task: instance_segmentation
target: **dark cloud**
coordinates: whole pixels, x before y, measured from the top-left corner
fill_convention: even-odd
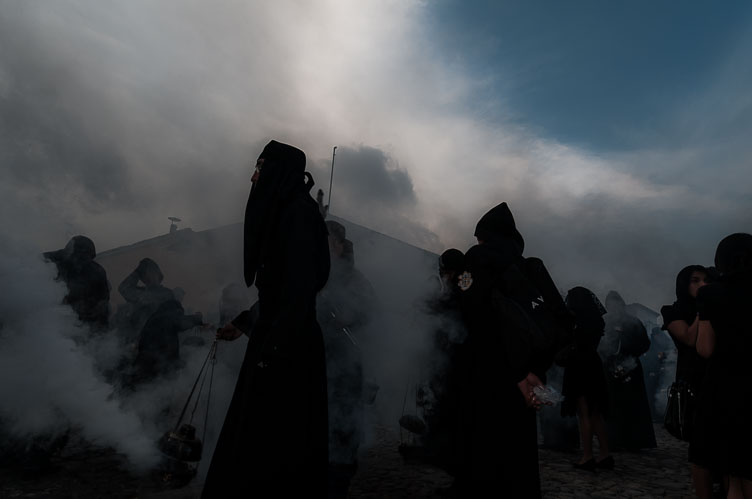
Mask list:
[[[417,221],[416,210],[419,201],[414,189],[412,180],[408,172],[400,167],[398,161],[385,151],[375,147],[362,145],[357,147],[339,146],[336,151],[332,191],[331,213],[426,249],[437,251],[441,246],[439,238],[436,234]],[[331,170],[331,158],[309,162],[309,168],[317,182],[317,187],[326,192],[325,203],[329,200],[328,195]]]
[[[398,162],[383,150],[368,146],[360,146],[356,148],[346,147],[338,147],[336,151],[334,173],[333,194],[337,199],[341,199],[362,204],[384,203],[388,205],[403,207],[412,205],[416,202],[416,198],[411,177],[407,171],[400,168]],[[331,164],[320,162],[317,168],[324,173],[326,166],[330,168]]]

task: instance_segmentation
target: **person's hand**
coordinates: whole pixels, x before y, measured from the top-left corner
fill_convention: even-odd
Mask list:
[[[216,338],[220,340],[232,341],[237,339],[243,334],[241,330],[236,327],[230,322],[223,327],[218,329],[216,333]]]
[[[528,373],[528,375],[521,381],[517,384],[527,406],[536,410],[539,410],[543,404],[540,400],[537,399],[533,390],[536,387],[543,387],[545,386],[537,376],[532,373]]]

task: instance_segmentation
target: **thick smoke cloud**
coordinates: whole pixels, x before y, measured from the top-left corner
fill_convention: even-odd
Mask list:
[[[168,69],[162,68],[145,52],[160,42],[147,36],[137,42],[127,23],[83,1],[44,9],[25,4],[6,5],[0,18],[0,156],[5,167],[2,172],[3,221],[27,239],[51,248],[75,233],[90,233],[107,248],[167,230],[166,216],[180,216],[196,226],[226,222],[231,209],[244,201],[243,182],[249,175],[249,152],[259,150],[260,139],[238,141],[230,123],[217,124],[216,111],[206,110],[207,100],[185,67],[179,86],[168,82]],[[212,200],[196,210],[195,199]],[[19,214],[23,212],[26,224],[14,224]],[[148,20],[141,19],[141,28],[149,31]],[[179,48],[171,54],[179,60]]]
[[[94,101],[85,102],[82,93],[84,75],[77,73],[76,68],[66,67],[54,61],[20,57],[6,48],[3,54],[8,56],[3,61],[3,89],[0,100],[0,152],[5,169],[6,180],[26,189],[49,185],[49,193],[57,191],[57,199],[63,193],[71,190],[83,194],[81,201],[87,210],[96,212],[108,208],[111,203],[131,208],[139,199],[131,182],[127,163],[118,149],[115,137],[103,137],[96,113],[86,113],[101,107],[102,103]],[[3,24],[3,43],[6,47],[11,38],[23,45],[34,44],[33,36],[16,26]]]
[[[609,289],[654,308],[673,301],[674,274],[687,263],[711,264],[717,240],[752,224],[747,185],[749,99],[718,98],[747,92],[749,73],[732,60],[720,81],[700,102],[681,111],[673,135],[687,138],[648,150],[596,154],[538,137],[534,132],[468,110],[504,115],[504,99],[465,106],[476,95],[497,94],[434,49],[423,19],[430,2],[375,1],[269,2],[133,1],[108,4],[87,0],[63,0],[54,3],[4,2],[0,16],[0,224],[26,245],[28,255],[59,248],[74,234],[88,234],[102,251],[168,232],[167,216],[178,216],[196,231],[241,221],[254,160],[269,138],[291,143],[305,150],[318,187],[328,191],[332,146],[338,145],[332,197],[332,214],[437,253],[450,246],[465,250],[472,245],[474,224],[490,207],[507,200],[526,239],[526,254],[542,257],[562,291],[583,284],[603,297]],[[0,273],[7,288],[0,302],[0,416],[19,435],[77,427],[88,440],[116,448],[142,469],[156,462],[155,439],[174,421],[208,348],[183,348],[184,369],[172,380],[155,382],[130,395],[118,394],[98,373],[120,360],[122,345],[110,340],[81,347],[74,339],[82,334],[70,310],[60,305],[64,291],[50,266],[5,250],[0,251]],[[348,225],[356,244],[356,262],[376,288],[378,318],[371,326],[367,370],[381,387],[374,410],[382,423],[393,424],[402,412],[405,393],[422,380],[436,320],[420,311],[435,282],[435,256],[407,251],[392,239],[377,245]],[[227,408],[247,340],[221,345],[202,469],[204,473]]]
[[[107,6],[84,0],[43,5],[26,2],[8,3],[0,16],[0,156],[6,166],[0,173],[0,219],[5,227],[44,249],[56,248],[76,232],[91,235],[101,250],[126,244],[167,231],[167,216],[179,216],[196,231],[241,220],[251,162],[270,137],[301,146],[317,171],[318,187],[327,187],[331,146],[339,145],[332,213],[437,252],[451,246],[465,249],[473,243],[472,228],[484,211],[503,200],[510,202],[534,253],[545,257],[549,266],[562,270],[561,287],[586,283],[595,289],[617,288],[654,308],[671,300],[672,275],[688,262],[710,263],[714,245],[725,235],[750,225],[745,170],[748,98],[727,98],[744,94],[750,74],[743,49],[732,52],[706,94],[663,122],[674,123],[674,132],[660,135],[691,138],[681,142],[653,143],[649,150],[594,154],[535,136],[537,132],[475,114],[468,109],[491,109],[503,116],[505,95],[479,106],[466,106],[487,82],[464,73],[462,66],[437,53],[423,15],[430,4],[347,2],[249,4],[159,3],[137,1]],[[361,169],[344,170],[349,152],[362,163]],[[358,172],[363,178],[348,178],[346,171]]]
[[[0,436],[15,442],[27,442],[36,435],[60,436],[69,432],[79,435],[95,446],[110,447],[123,454],[134,471],[146,472],[159,464],[161,457],[156,442],[164,432],[173,428],[208,351],[214,332],[199,330],[181,333],[181,341],[188,335],[203,336],[205,346],[181,345],[180,352],[183,368],[171,376],[158,378],[133,390],[123,389],[121,377],[129,368],[121,362],[132,354],[116,329],[94,336],[78,320],[74,311],[62,302],[67,290],[62,282],[54,281],[56,270],[54,264],[46,263],[28,247],[4,238],[0,240],[0,275],[5,285],[0,307],[0,381]],[[207,386],[199,400],[193,423],[204,442],[205,459],[200,463],[199,474],[205,473],[234,388],[247,341],[245,337],[230,344],[222,343],[218,348],[207,424],[205,429]]]
[[[112,387],[97,377],[95,363],[77,340],[87,333],[76,323],[75,312],[61,303],[66,291],[64,285],[53,282],[54,266],[43,264],[41,257],[18,256],[14,251],[9,253],[6,245],[0,255],[0,274],[5,284],[5,293],[0,304],[0,319],[3,325],[0,333],[0,398],[4,401],[0,413],[4,431],[23,439],[39,434],[62,434],[70,428],[79,429],[84,437],[101,445],[110,446],[129,457],[133,464],[143,469],[157,463],[158,455],[155,445],[135,412],[121,409],[117,400],[112,398]]]

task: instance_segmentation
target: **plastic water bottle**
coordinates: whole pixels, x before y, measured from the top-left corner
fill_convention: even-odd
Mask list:
[[[543,403],[549,405],[555,405],[563,401],[564,398],[559,392],[552,388],[544,385],[545,386],[537,386],[533,388],[533,392],[536,398]]]

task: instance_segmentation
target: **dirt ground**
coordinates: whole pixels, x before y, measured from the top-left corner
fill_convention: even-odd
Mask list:
[[[655,425],[659,448],[635,453],[614,453],[617,465],[615,470],[595,473],[573,470],[571,463],[578,458],[576,454],[543,449],[539,452],[543,496],[549,498],[569,498],[592,497],[608,498],[627,497],[659,497],[688,498],[693,497],[688,466],[686,462],[687,446],[666,433],[660,426]],[[177,489],[165,488],[148,476],[128,471],[126,461],[112,450],[94,447],[81,440],[73,440],[53,462],[53,471],[31,478],[18,469],[0,469],[0,499],[16,498],[61,499],[138,499],[142,498],[169,499],[194,499],[200,496],[201,484],[198,478],[185,487]],[[359,470],[352,484],[350,497],[356,499],[416,499],[437,497],[437,489],[451,484],[451,477],[439,469],[428,465],[405,464],[397,449],[399,442],[399,430],[395,427],[376,427],[373,445],[362,456]]]

